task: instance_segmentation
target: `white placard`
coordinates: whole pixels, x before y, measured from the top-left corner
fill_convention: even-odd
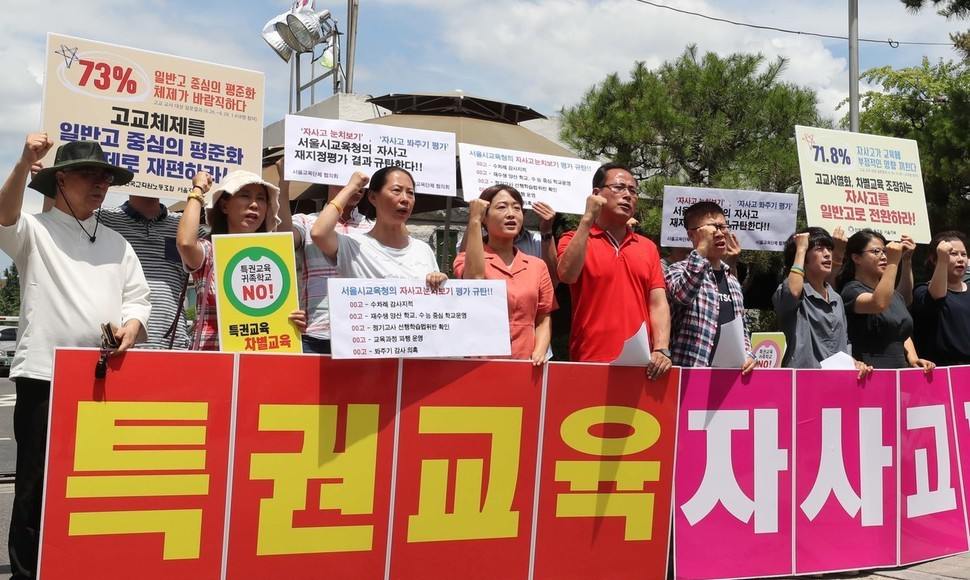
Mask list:
[[[592,178],[600,163],[581,159],[548,155],[460,143],[459,152],[463,194],[465,201],[477,198],[483,189],[499,183],[515,187],[522,195],[527,208],[536,202],[545,202],[559,213],[583,214],[587,197],[592,193]]]
[[[505,280],[448,280],[438,292],[431,291],[422,280],[384,279],[352,279],[330,278],[328,283],[331,329],[332,353],[334,358],[397,358],[487,356],[510,356],[511,350],[506,285]]]
[[[742,250],[782,251],[786,240],[796,229],[797,196],[792,194],[760,192],[755,191],[692,187],[664,186],[663,217],[661,229],[661,245],[665,247],[691,247],[683,221],[683,212],[692,204],[702,201],[713,201],[722,207],[731,232],[736,235]]]
[[[414,176],[416,193],[446,196],[456,196],[456,155],[455,134],[451,133],[291,115],[285,117],[285,176],[287,180],[336,185],[345,185],[356,169],[370,175],[382,167],[394,165],[404,168]]]
[[[808,225],[826,228],[830,232],[839,225],[850,235],[862,229],[870,228],[881,233],[889,240],[899,240],[902,234],[910,235],[916,243],[928,243],[931,237],[917,142],[912,140],[810,127],[796,126],[795,133]]]

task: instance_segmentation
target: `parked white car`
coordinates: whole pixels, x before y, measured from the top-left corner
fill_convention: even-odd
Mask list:
[[[13,326],[2,326],[0,329],[0,376],[8,376],[12,362],[15,353],[17,337],[17,327]]]

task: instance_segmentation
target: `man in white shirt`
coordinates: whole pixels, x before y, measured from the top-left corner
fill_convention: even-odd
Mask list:
[[[45,133],[29,134],[19,161],[0,189],[0,249],[12,257],[21,275],[21,305],[17,348],[9,375],[16,383],[17,400],[14,412],[14,432],[17,445],[15,492],[8,543],[13,579],[36,577],[48,412],[55,347],[98,347],[101,343],[101,323],[112,323],[119,354],[146,337],[147,322],[150,314],[149,288],[139,262],[130,245],[116,232],[101,225],[95,213],[104,199],[109,186],[127,184],[133,177],[131,171],[106,163],[100,145],[89,141],[70,142],[58,148],[53,166],[38,171],[29,186],[54,199],[53,209],[40,215],[22,214],[24,187],[31,166],[39,162],[53,145]]]

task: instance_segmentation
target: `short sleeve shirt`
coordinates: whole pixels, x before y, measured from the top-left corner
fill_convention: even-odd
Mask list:
[[[318,215],[296,214],[292,216],[294,229],[300,233],[303,240],[303,247],[296,249],[301,263],[300,273],[301,277],[300,299],[301,305],[307,312],[307,328],[305,334],[320,339],[330,339],[330,323],[327,279],[338,276],[337,269],[313,242],[310,233]],[[339,234],[358,233],[365,233],[373,227],[373,221],[369,220],[355,210],[349,220],[338,222],[335,229]]]
[[[874,289],[857,280],[852,280],[844,286],[841,293],[846,312],[849,340],[851,344],[854,358],[877,368],[906,368],[907,364],[904,343],[913,334],[913,320],[901,295],[894,292],[891,303],[886,310],[878,314],[860,314],[855,312],[855,301],[860,295],[874,292]]]
[[[797,298],[790,292],[787,277],[778,288],[773,297],[774,307],[781,327],[786,336],[787,347],[782,366],[789,368],[820,368],[820,363],[840,351],[852,355],[848,336],[846,316],[841,296],[826,283],[827,298],[817,292],[812,285],[805,281],[801,295]]]
[[[408,246],[400,249],[383,245],[369,234],[351,233],[346,235],[338,233],[337,270],[342,278],[384,278],[423,279],[430,273],[439,271],[434,253],[427,243],[410,237]]]
[[[928,286],[924,284],[916,287],[914,291],[913,314],[915,322],[915,338],[917,350],[920,356],[940,365],[970,364],[970,289],[960,292],[949,290],[943,298],[936,300],[929,293]]]
[[[577,281],[570,285],[572,304],[572,322],[570,340],[570,357],[572,361],[610,362],[618,357],[625,341],[636,333],[644,322],[650,332],[649,302],[651,290],[666,289],[657,247],[652,241],[628,229],[626,237],[618,242],[606,231],[594,224],[591,228],[587,244],[584,265]],[[558,253],[561,258],[576,232],[566,232],[559,241]],[[651,346],[654,339],[651,332]]]
[[[485,255],[485,278],[492,280],[506,280],[512,358],[521,359],[530,358],[535,348],[535,322],[538,314],[547,314],[553,310],[553,288],[546,264],[542,260],[516,250],[512,264],[508,265],[486,246]],[[454,259],[454,272],[456,277],[461,277],[464,271],[466,254],[462,252]]]

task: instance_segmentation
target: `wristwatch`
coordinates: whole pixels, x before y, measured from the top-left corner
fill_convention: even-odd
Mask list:
[[[662,354],[669,359],[671,359],[671,352],[670,350],[666,348],[661,348],[663,349],[655,349],[651,352],[658,352]]]
[[[544,241],[550,240],[554,238],[554,234],[551,232],[547,233],[541,233],[541,240]]]

